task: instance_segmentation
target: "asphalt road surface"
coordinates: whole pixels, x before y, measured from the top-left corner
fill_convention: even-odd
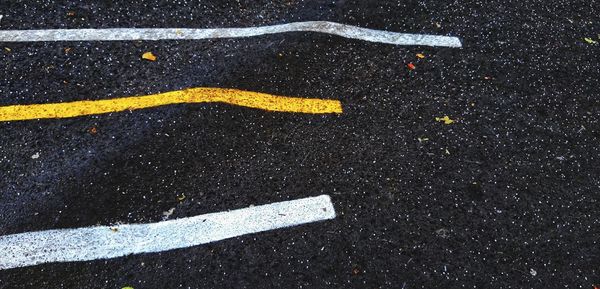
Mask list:
[[[66,102],[151,94],[193,87],[222,87],[296,97],[341,100],[342,114],[304,114],[268,111],[218,103],[184,104],[74,118],[0,122],[0,235],[56,229],[136,223],[151,223],[328,194],[337,214],[334,219],[242,236],[193,247],[93,261],[56,263],[0,270],[0,288],[406,288],[591,288],[600,283],[600,129],[600,43],[600,4],[596,1],[376,1],[354,0],[326,1],[125,1],[112,4],[108,1],[3,1],[0,5],[0,29],[167,27],[199,28],[246,27],[314,20],[324,20],[388,31],[458,36],[463,48],[388,45],[310,32],[297,32],[237,39],[146,41],[0,43],[0,105]],[[153,52],[157,61],[142,60],[143,52]]]

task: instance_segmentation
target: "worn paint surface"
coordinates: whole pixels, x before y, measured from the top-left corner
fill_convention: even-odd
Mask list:
[[[329,34],[366,41],[398,45],[419,45],[428,46],[461,47],[461,42],[457,37],[402,33],[370,29],[326,21],[305,21],[277,25],[242,28],[224,28],[206,29],[184,28],[119,28],[97,29],[55,29],[33,30],[12,30],[0,31],[0,42],[24,42],[47,41],[111,41],[134,40],[167,40],[186,39],[191,40],[221,38],[230,38],[247,37],[290,32],[313,32]]]
[[[115,226],[100,226],[81,228],[42,231],[0,236],[0,251],[4,253],[0,259],[0,270],[52,262],[81,261],[119,257],[131,254],[157,252],[199,245],[238,236],[335,218],[335,210],[328,195],[319,196],[223,212],[214,213],[148,224],[130,224]]]

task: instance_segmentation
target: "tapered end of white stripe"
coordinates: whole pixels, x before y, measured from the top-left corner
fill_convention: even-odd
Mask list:
[[[323,219],[334,219],[336,216],[335,208],[334,208],[333,204],[329,195],[321,195],[321,196],[314,197],[318,204],[322,205],[322,210],[326,213],[324,214],[323,215]]]

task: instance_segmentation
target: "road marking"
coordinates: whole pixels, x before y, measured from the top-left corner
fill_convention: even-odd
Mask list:
[[[210,29],[194,28],[119,28],[97,29],[54,29],[32,30],[0,30],[0,42],[28,42],[51,41],[117,41],[140,40],[192,40],[205,39],[249,37],[270,34],[293,32],[315,32],[335,35],[347,38],[356,39],[372,42],[400,45],[412,45],[454,47],[461,47],[461,40],[456,37],[421,34],[400,33],[394,32],[370,29],[326,21],[309,21],[305,22],[296,22],[277,25],[242,28],[214,28]]]
[[[333,219],[336,215],[329,196],[320,196],[245,208],[231,211],[214,213],[148,224],[128,224],[116,226],[101,226],[31,232],[0,236],[0,270],[53,262],[85,261],[118,257],[134,254],[158,252],[199,245],[244,235],[326,220]]]
[[[315,99],[279,96],[269,94],[232,89],[216,88],[190,88],[187,89],[143,96],[127,97],[100,100],[84,101],[78,101],[62,103],[35,104],[0,106],[0,122],[52,118],[65,118],[141,109],[174,104],[218,102],[270,111],[318,114],[342,113],[342,106],[340,100]]]

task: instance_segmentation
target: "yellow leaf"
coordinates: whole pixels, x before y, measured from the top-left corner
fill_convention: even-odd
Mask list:
[[[599,43],[591,38],[585,37],[587,38],[584,38],[585,41],[590,44],[595,44]]]
[[[181,202],[181,201],[185,200],[186,196],[187,195],[183,194],[179,196],[178,195],[177,200]]]
[[[123,289],[135,289],[133,287],[127,286],[125,287],[121,288]]]
[[[455,122],[454,120],[450,119],[450,117],[446,116],[442,117],[436,117],[435,120],[439,122],[445,122],[443,123],[448,125],[451,124]]]
[[[420,53],[419,53],[415,55],[417,56],[417,57],[421,59],[425,58],[425,55]]]
[[[13,50],[11,48],[7,47],[3,48],[8,52],[11,52]]]
[[[142,55],[142,59],[148,60],[150,61],[154,61],[156,60],[156,56],[151,52],[146,52]]]

